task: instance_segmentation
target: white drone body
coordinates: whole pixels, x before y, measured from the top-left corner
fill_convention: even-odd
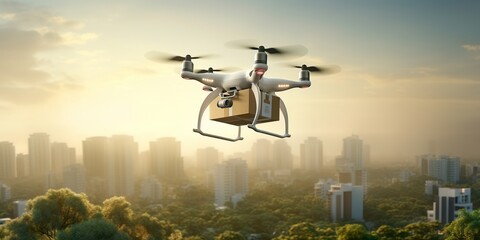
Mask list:
[[[205,99],[201,105],[198,117],[197,126],[193,131],[205,136],[231,141],[244,140],[241,136],[241,126],[238,126],[238,134],[236,138],[231,138],[204,132],[201,129],[201,123],[203,115],[208,106],[220,95],[223,99],[216,103],[218,107],[225,108],[232,107],[233,102],[228,96],[235,96],[238,90],[251,89],[255,98],[256,110],[252,123],[247,126],[257,132],[280,138],[290,137],[288,130],[288,115],[286,107],[281,98],[279,100],[280,107],[285,123],[285,130],[283,134],[279,134],[257,128],[257,124],[261,113],[261,97],[262,92],[274,95],[277,92],[288,90],[294,88],[307,88],[311,86],[310,77],[310,71],[314,72],[318,72],[326,70],[315,67],[307,67],[306,65],[298,66],[293,66],[301,69],[299,75],[299,80],[292,80],[263,77],[268,69],[267,60],[267,53],[278,53],[279,49],[261,47],[250,47],[250,49],[258,50],[255,57],[255,62],[250,71],[240,71],[226,74],[216,73],[214,69],[202,70],[198,72],[194,72],[194,67],[192,59],[200,58],[188,55],[184,57],[177,56],[167,60],[172,61],[182,61],[182,68],[181,77],[185,79],[198,81],[204,85],[203,89],[207,91],[212,91]]]

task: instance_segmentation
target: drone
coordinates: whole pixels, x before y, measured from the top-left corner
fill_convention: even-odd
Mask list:
[[[334,66],[324,67],[301,65],[290,65],[288,66],[300,69],[299,76],[299,80],[291,80],[265,77],[268,67],[267,61],[268,55],[276,56],[301,54],[303,56],[306,52],[306,48],[300,45],[296,45],[281,47],[272,47],[268,48],[264,46],[240,45],[238,47],[257,51],[256,52],[253,65],[250,70],[227,73],[218,73],[226,70],[210,68],[194,71],[194,65],[192,60],[204,58],[209,56],[174,56],[152,51],[147,53],[146,56],[150,60],[158,62],[182,62],[181,77],[187,80],[194,80],[204,85],[203,90],[210,92],[201,105],[198,116],[197,127],[193,131],[207,137],[210,137],[233,142],[244,139],[241,135],[241,126],[238,126],[238,133],[236,137],[232,138],[204,132],[201,129],[202,118],[205,111],[212,102],[220,97],[216,104],[218,108],[232,108],[235,98],[239,91],[250,89],[253,93],[255,101],[255,114],[252,121],[247,126],[257,132],[279,138],[283,138],[290,137],[288,123],[288,115],[286,107],[284,103],[275,93],[295,88],[307,88],[311,86],[310,77],[310,73],[317,73],[324,74],[333,73],[339,71],[339,67]],[[283,134],[276,133],[261,129],[257,127],[262,111],[262,94],[268,94],[279,98],[279,107],[285,122],[285,130]]]

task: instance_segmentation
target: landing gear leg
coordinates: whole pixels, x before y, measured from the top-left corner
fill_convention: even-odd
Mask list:
[[[286,107],[283,101],[280,98],[280,109],[282,113],[285,120],[285,133],[282,135],[267,131],[260,129],[257,128],[256,125],[260,116],[261,112],[261,92],[258,83],[252,83],[252,90],[255,98],[256,104],[256,113],[253,121],[252,124],[248,124],[248,127],[252,129],[257,132],[280,138],[290,137],[291,136],[288,132],[288,115]]]
[[[201,123],[203,115],[206,109],[210,104],[222,91],[221,89],[217,88],[217,89],[210,93],[205,99],[202,104],[199,112],[197,124],[197,128],[192,130],[204,136],[220,139],[234,142],[239,140],[243,140],[243,137],[241,137],[241,126],[238,126],[238,134],[236,138],[230,138],[213,134],[206,133],[201,130]]]

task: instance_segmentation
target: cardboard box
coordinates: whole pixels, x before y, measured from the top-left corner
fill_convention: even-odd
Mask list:
[[[218,96],[210,105],[210,120],[212,120],[229,124],[239,126],[250,124],[252,123],[255,116],[256,109],[255,98],[251,89],[247,89],[237,92],[236,96],[232,98],[233,102],[233,106],[230,108],[221,108],[217,107],[217,102],[222,99]],[[258,123],[270,122],[279,120],[279,105],[280,101],[279,97],[270,94],[262,93],[262,103],[260,107],[262,108],[261,115],[259,118]]]

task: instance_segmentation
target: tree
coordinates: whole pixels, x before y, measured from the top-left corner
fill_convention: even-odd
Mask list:
[[[106,220],[102,218],[94,218],[74,225],[70,228],[64,231],[59,232],[57,240],[65,240],[88,239],[111,240],[127,240],[131,239],[125,232],[119,231],[117,227],[113,224]]]
[[[302,222],[297,224],[292,225],[287,232],[274,239],[281,240],[297,240],[318,239],[335,239],[335,232],[332,228],[327,228],[323,229],[312,223],[306,222]]]
[[[406,232],[406,237],[405,235],[404,239],[417,240],[434,240],[441,239],[438,233],[440,229],[440,224],[437,222],[416,222],[418,223],[413,223],[408,225],[404,227],[404,231]]]
[[[468,212],[464,210],[461,210],[458,217],[451,223],[445,228],[445,233],[447,236],[446,240],[458,240],[462,239],[469,240],[480,240],[480,210],[476,210],[471,212]]]
[[[114,224],[121,230],[126,232],[132,235],[133,223],[133,218],[134,214],[131,208],[131,204],[123,197],[113,197],[104,201],[103,204],[102,213],[105,218],[109,220]]]
[[[246,239],[243,235],[238,232],[232,231],[226,231],[222,233],[215,237],[215,240],[246,240]]]
[[[169,224],[163,221],[161,221],[155,217],[153,217],[148,214],[144,213],[134,219],[135,228],[135,232],[134,234],[136,239],[165,239],[174,232],[173,227]]]
[[[8,231],[6,236],[5,239],[18,240],[34,240],[38,238],[39,234],[35,233],[31,227],[30,225],[31,221],[31,215],[29,214],[25,214],[21,217],[16,219],[10,222],[6,225],[7,231]]]
[[[397,233],[396,229],[390,226],[386,225],[383,225],[381,226],[372,233],[380,240],[385,240],[398,239]]]
[[[25,239],[29,239],[32,237],[41,236],[48,239],[55,239],[58,231],[63,230],[72,225],[87,220],[94,208],[87,198],[85,194],[77,194],[68,189],[57,189],[59,190],[50,189],[45,195],[36,197],[28,203],[26,213],[20,218],[8,224],[8,227],[12,238]]]
[[[347,224],[337,229],[337,239],[340,240],[357,240],[372,239],[372,237],[364,226],[359,224]]]

